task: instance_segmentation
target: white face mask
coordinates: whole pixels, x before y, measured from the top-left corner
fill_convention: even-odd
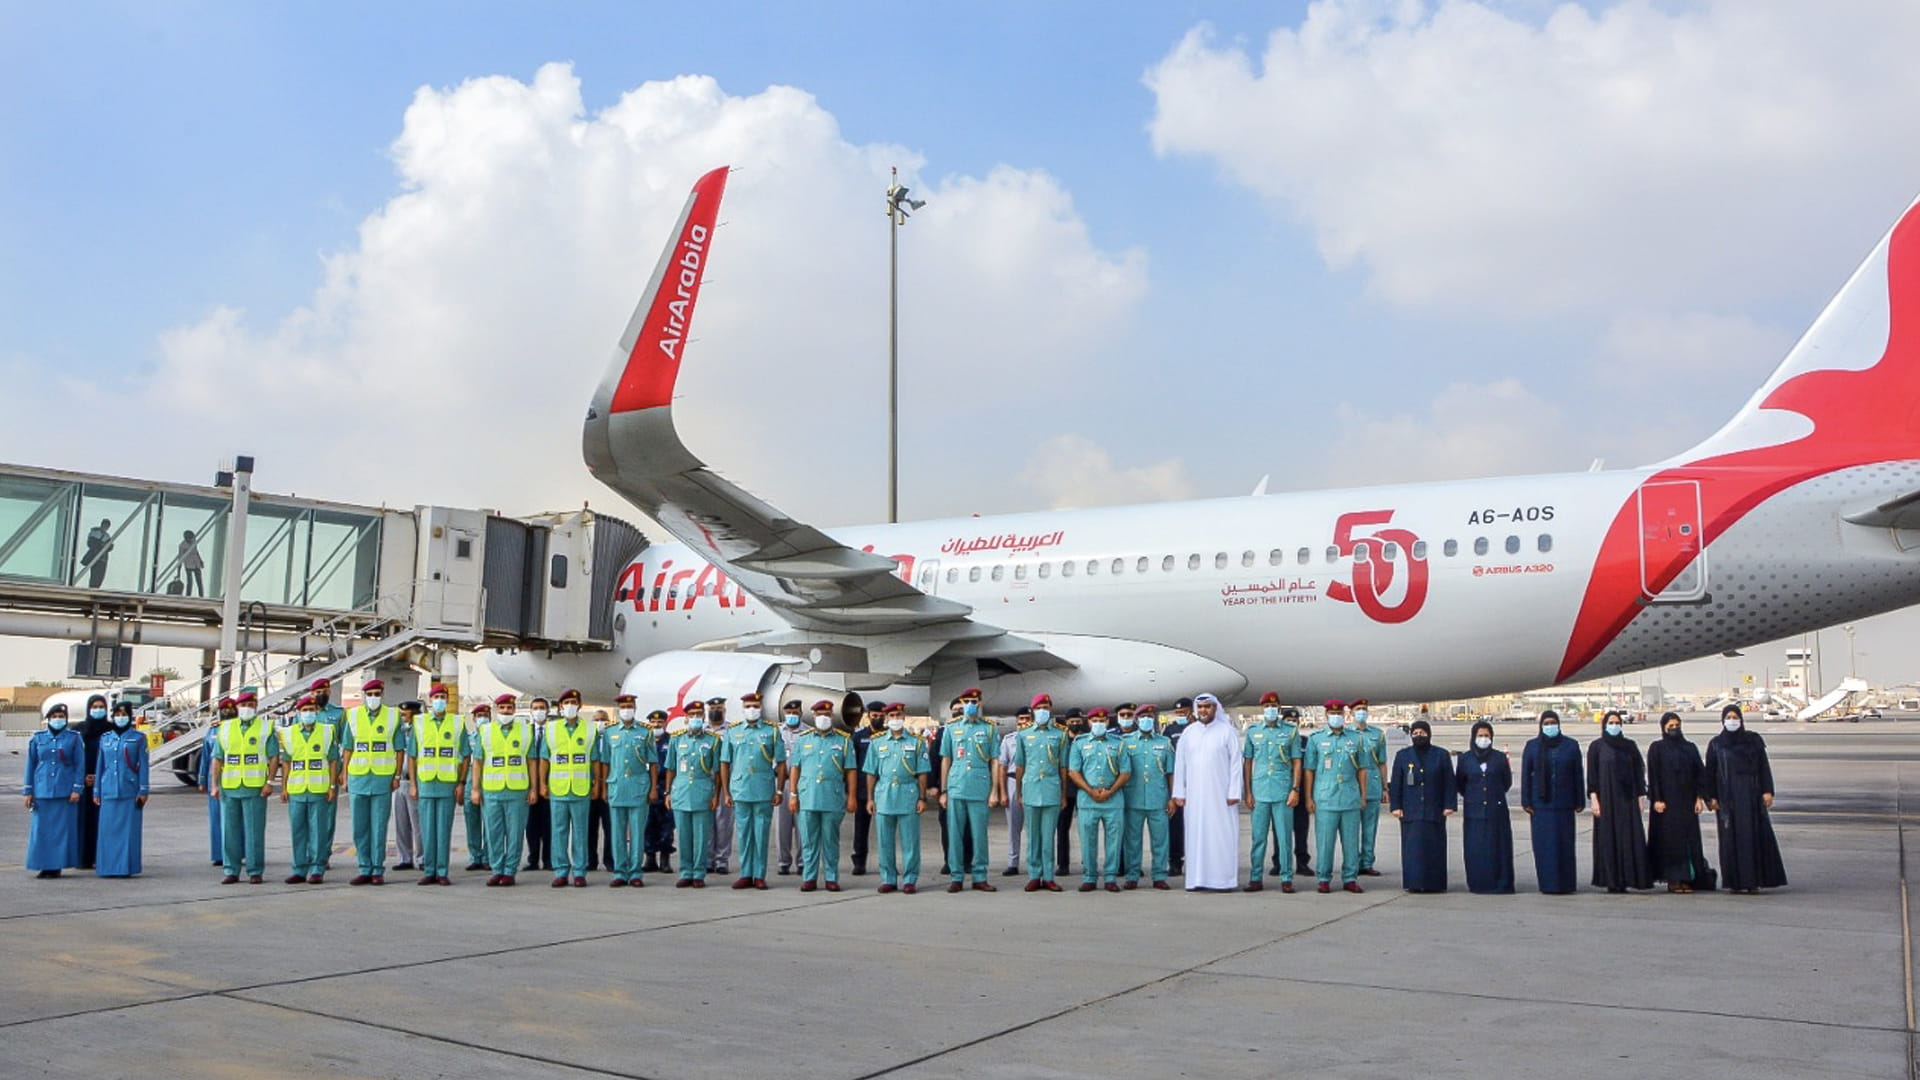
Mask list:
[[[1108,728],[1106,721],[1092,721],[1089,725],[1089,731],[1092,736],[1097,738],[1102,737],[1107,733]]]
[[[245,721],[252,721],[257,715],[257,711],[253,708],[244,706],[239,708],[238,713],[239,718]]]
[[[630,722],[634,720],[637,714],[635,709],[629,708],[622,708],[618,710],[618,717],[623,722]]]
[[[378,711],[382,707],[383,698],[378,694],[366,696],[364,700],[366,709],[370,712]]]
[[[1731,732],[1735,732],[1741,729],[1743,722],[1740,718],[1734,717],[1728,717],[1723,720],[1723,726],[1726,731]]]
[[[535,722],[544,722],[548,717],[548,710],[543,708],[537,708],[530,711],[530,717]]]
[[[746,720],[752,722],[758,722],[762,717],[762,711],[760,707],[754,706],[744,707],[743,714]]]
[[[895,733],[901,732],[904,728],[906,720],[902,717],[888,717],[885,722],[888,731]]]
[[[823,714],[819,714],[814,716],[814,725],[817,730],[824,732],[830,730],[833,726],[833,721],[830,715]]]
[[[1491,748],[1493,740],[1487,736],[1479,736],[1474,739],[1474,743],[1477,748],[1482,750],[1486,750]]]
[[[1131,731],[1135,729],[1137,725],[1137,720],[1133,717],[1122,717],[1118,719],[1118,725],[1122,731]]]
[[[573,719],[578,717],[581,708],[576,704],[569,703],[561,706],[561,711],[563,718],[569,719]]]

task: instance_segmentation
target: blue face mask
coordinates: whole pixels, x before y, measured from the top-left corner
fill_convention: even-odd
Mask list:
[[[1622,725],[1616,722],[1611,722],[1604,725],[1605,734],[1612,736],[1619,736],[1622,732]]]
[[[799,727],[801,719],[798,713],[788,713],[783,715],[782,721],[785,726],[790,727]]]
[[[1155,726],[1155,720],[1152,716],[1143,717],[1137,718],[1136,723],[1139,731],[1143,734],[1151,734]]]
[[[967,702],[962,705],[963,715],[969,719],[978,717],[980,713],[980,704],[976,702]]]
[[[1266,721],[1271,722],[1278,721],[1280,717],[1280,711],[1278,707],[1268,706],[1263,711],[1263,716]]]
[[[89,710],[89,718],[93,720],[99,720],[106,719],[108,710],[103,707],[94,707]]]
[[[1337,732],[1343,730],[1345,723],[1345,717],[1336,714],[1328,717],[1327,721],[1328,729]]]
[[[1560,732],[1560,726],[1556,723],[1548,723],[1541,726],[1541,734],[1546,737],[1551,738],[1559,736]]]
[[[702,731],[707,727],[707,722],[704,716],[689,716],[687,727],[689,731]]]
[[[1118,725],[1122,731],[1130,731],[1135,729],[1137,723],[1135,717],[1121,717],[1118,721]]]
[[[56,732],[64,730],[68,725],[68,720],[64,717],[55,717],[47,719],[47,725],[50,730]]]
[[[1369,714],[1367,709],[1361,709],[1354,712],[1354,718],[1357,725],[1364,726],[1367,722]]]
[[[1050,725],[1052,719],[1050,709],[1035,709],[1033,714],[1035,724],[1039,726],[1046,726]]]
[[[127,716],[115,716],[112,721],[115,727],[123,730],[131,724],[131,717]]]
[[[436,698],[430,699],[429,708],[432,714],[436,716],[442,715],[446,712],[448,703],[445,699]]]
[[[1089,730],[1091,735],[1096,738],[1104,736],[1107,732],[1108,726],[1105,721],[1092,721],[1089,726]]]

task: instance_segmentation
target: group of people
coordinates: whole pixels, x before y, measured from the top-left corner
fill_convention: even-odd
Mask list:
[[[834,702],[786,702],[772,718],[754,693],[740,697],[741,720],[726,722],[726,701],[688,702],[679,718],[620,696],[614,717],[587,718],[578,691],[530,700],[525,718],[511,693],[457,716],[438,683],[425,701],[386,705],[380,680],[369,680],[352,710],[333,708],[327,682],[315,682],[283,728],[262,714],[250,692],[222,702],[203,754],[213,852],[227,883],[264,881],[266,805],[275,788],[288,808],[289,884],[325,881],[339,802],[348,802],[359,886],[385,884],[388,827],[398,803],[417,820],[419,885],[448,885],[454,811],[464,814],[470,871],[486,871],[488,886],[513,886],[522,871],[550,868],[552,887],[581,887],[603,862],[613,888],[644,887],[646,874],[674,874],[676,888],[700,888],[739,859],[732,889],[765,889],[776,838],[779,874],[800,873],[800,891],[839,891],[844,818],[854,816],[853,873],[875,863],[882,893],[915,893],[921,885],[920,815],[938,810],[946,891],[990,891],[989,811],[1006,807],[1009,875],[1024,871],[1026,892],[1061,891],[1076,818],[1084,892],[1169,887],[1173,875],[1190,891],[1263,890],[1269,857],[1281,891],[1293,893],[1295,872],[1314,875],[1318,892],[1338,887],[1362,893],[1383,808],[1401,824],[1403,887],[1420,893],[1447,889],[1447,819],[1461,812],[1468,888],[1477,894],[1514,892],[1513,841],[1507,801],[1515,771],[1483,721],[1458,757],[1434,745],[1424,719],[1389,765],[1385,732],[1369,721],[1368,702],[1326,701],[1318,731],[1270,692],[1243,731],[1213,694],[1180,699],[1164,724],[1154,704],[1056,712],[1050,695],[1038,694],[1003,734],[972,688],[951,701],[948,721],[923,734],[909,730],[904,705],[876,705],[853,732],[841,729]],[[1768,816],[1773,787],[1763,742],[1730,705],[1703,758],[1671,712],[1645,761],[1613,712],[1585,754],[1549,711],[1524,750],[1518,777],[1542,893],[1575,891],[1574,816],[1593,812],[1593,884],[1617,892],[1664,882],[1676,893],[1715,887],[1703,850],[1699,814],[1715,812],[1725,887],[1742,893],[1786,883]],[[144,737],[98,699],[109,729],[91,754],[57,707],[28,747],[29,867],[48,877],[79,863],[82,792],[99,810],[98,872],[139,873],[139,817],[148,786]],[[1239,834],[1243,805],[1254,826],[1244,886]]]

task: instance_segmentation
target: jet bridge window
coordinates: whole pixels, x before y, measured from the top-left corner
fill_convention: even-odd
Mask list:
[[[1483,556],[1487,555],[1490,549],[1489,540],[1485,537],[1478,537],[1474,539],[1473,547],[1473,551],[1476,556]]]
[[[1504,545],[1506,553],[1511,555],[1519,553],[1521,546],[1521,541],[1519,535],[1509,535],[1506,539]]]
[[[1537,539],[1537,551],[1543,554],[1551,552],[1553,542],[1550,534],[1540,534]]]

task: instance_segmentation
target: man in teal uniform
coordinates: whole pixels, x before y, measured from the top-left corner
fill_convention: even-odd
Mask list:
[[[681,858],[680,875],[675,888],[704,888],[713,835],[713,818],[720,799],[716,781],[720,765],[721,743],[719,737],[707,730],[704,704],[696,700],[685,704],[686,730],[670,739],[664,769],[673,774],[664,807],[673,814]]]
[[[1359,816],[1360,844],[1359,848],[1360,876],[1382,876],[1374,866],[1376,841],[1381,810],[1387,799],[1384,771],[1387,763],[1387,751],[1385,731],[1369,723],[1369,702],[1362,697],[1349,705],[1353,732],[1361,741],[1365,754],[1363,761],[1366,771],[1366,792]]]
[[[960,696],[961,717],[947,724],[941,735],[939,788],[941,805],[945,811],[950,839],[949,868],[951,876],[948,892],[960,893],[969,874],[975,891],[998,891],[987,879],[988,869],[987,829],[989,809],[1003,803],[1005,775],[998,763],[999,740],[994,724],[983,715],[981,690],[969,687]],[[961,853],[968,853],[963,867]]]
[[[556,699],[561,718],[549,721],[542,733],[539,757],[540,790],[550,806],[550,847],[554,869],[553,887],[585,887],[588,857],[588,820],[591,800],[598,796],[599,731],[581,713],[582,698],[578,690],[566,689]]]
[[[270,787],[272,764],[279,752],[279,742],[273,724],[257,713],[257,694],[247,690],[236,697],[237,715],[221,724],[220,757],[215,762],[211,778],[212,789],[222,798],[222,826],[225,874],[222,884],[237,883],[243,864],[250,884],[261,884],[264,879],[264,828],[267,792]]]
[[[324,872],[324,822],[338,793],[340,752],[336,729],[323,721],[317,699],[310,694],[300,698],[296,705],[296,722],[278,735],[282,785],[282,803],[288,805],[291,874],[284,880],[286,884],[322,884]]]
[[[1371,760],[1360,738],[1346,728],[1344,704],[1336,699],[1325,702],[1326,726],[1309,738],[1304,763],[1304,784],[1317,842],[1318,879],[1317,892],[1329,893],[1334,841],[1337,835],[1342,849],[1342,887],[1348,892],[1363,892],[1355,879],[1359,869],[1359,847],[1360,815],[1366,789],[1366,774]]]
[[[616,698],[616,721],[601,734],[601,771],[609,808],[612,849],[612,887],[644,887],[641,864],[651,794],[659,781],[659,759],[652,727],[638,722],[635,696],[623,694]],[[657,709],[648,719],[664,722],[667,714]]]
[[[1247,728],[1243,738],[1242,756],[1246,761],[1244,803],[1252,807],[1253,834],[1249,880],[1244,889],[1249,892],[1262,891],[1268,841],[1274,839],[1280,856],[1282,893],[1294,892],[1292,861],[1293,806],[1297,803],[1300,768],[1296,747],[1298,710],[1282,708],[1277,693],[1270,691],[1261,697],[1262,717]]]
[[[827,892],[841,891],[837,880],[841,824],[845,815],[855,809],[857,776],[854,749],[849,735],[835,729],[832,702],[821,700],[812,707],[814,730],[796,742],[796,760],[790,763],[789,807],[799,815],[803,881],[801,892],[813,892],[822,878]]]
[[[1122,792],[1130,776],[1131,762],[1129,748],[1118,735],[1110,732],[1107,709],[1096,708],[1088,715],[1089,732],[1075,738],[1070,746],[1067,777],[1082,793],[1077,806],[1084,876],[1079,891],[1088,892],[1099,886],[1110,892],[1120,892],[1118,882],[1121,866],[1121,831],[1125,818],[1125,803]]]
[[[347,712],[342,743],[342,756],[349,800],[358,872],[349,885],[383,885],[391,801],[398,782],[400,757],[408,752],[406,727],[401,724],[398,710],[383,704],[383,683],[376,678],[363,684],[363,704]]]
[[[333,742],[338,745],[344,741],[345,710],[333,700],[330,681],[316,678],[310,685],[308,692],[318,704],[319,722],[330,725],[334,730]],[[342,800],[337,798],[317,808],[322,834],[319,842],[323,857],[322,872],[330,870],[337,828],[338,813]]]
[[[1041,692],[1032,700],[1033,726],[1020,734],[1014,745],[1014,765],[1019,771],[1026,838],[1026,862],[1029,879],[1023,891],[1062,891],[1055,879],[1054,841],[1056,825],[1063,801],[1062,772],[1068,759],[1068,739],[1066,733],[1055,725],[1050,695]]]
[[[469,799],[482,803],[487,831],[486,850],[494,872],[487,882],[489,886],[514,886],[523,849],[527,817],[535,796],[532,757],[537,736],[530,723],[516,717],[517,699],[513,694],[501,694],[494,700],[494,719],[482,719],[478,737],[479,783],[472,785]]]
[[[905,730],[905,705],[895,702],[888,707],[885,718],[885,733],[870,741],[864,766],[868,781],[867,810],[876,819],[879,850],[880,893],[916,893],[921,858],[919,813],[924,812],[926,779],[929,770],[928,753],[924,740]]]
[[[776,727],[763,719],[760,694],[752,692],[742,695],[743,721],[729,726],[722,737],[721,770],[724,803],[733,807],[735,833],[734,846],[740,861],[740,877],[732,883],[732,889],[766,889],[767,848],[771,833],[773,800],[785,781],[787,749]]]
[[[1157,731],[1157,707],[1149,703],[1135,709],[1135,732],[1128,740],[1130,775],[1124,791],[1126,815],[1122,846],[1125,889],[1136,889],[1143,871],[1150,872],[1154,889],[1170,890],[1169,817],[1172,811],[1170,778],[1173,770],[1174,752],[1172,741]],[[1148,839],[1150,864],[1143,863],[1141,841],[1143,828]]]
[[[465,786],[469,781],[470,742],[460,717],[449,712],[449,687],[436,683],[431,685],[426,713],[415,719],[411,741],[412,754],[410,792],[419,809],[419,830],[422,855],[420,885],[450,885],[449,871],[453,808],[464,803]]]
[[[464,868],[469,871],[486,870],[491,866],[487,855],[484,811],[478,798],[464,798],[460,800],[464,823],[464,834],[469,861]],[[472,708],[464,726],[465,743],[468,753],[466,764],[467,788],[469,795],[477,795],[480,789],[480,726],[491,718],[491,708],[482,701]]]

